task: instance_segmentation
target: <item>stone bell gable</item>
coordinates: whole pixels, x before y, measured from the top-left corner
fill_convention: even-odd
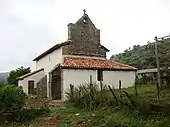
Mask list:
[[[101,45],[100,40],[100,30],[96,28],[92,21],[90,19],[88,15],[84,12],[84,14],[75,24],[71,23],[68,24],[68,40],[70,40],[72,41],[71,44],[63,47],[63,55],[76,55],[91,56],[102,57],[106,58],[106,52],[110,51],[108,49]]]

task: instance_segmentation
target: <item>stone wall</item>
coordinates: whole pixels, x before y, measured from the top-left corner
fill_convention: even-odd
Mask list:
[[[41,98],[46,98],[47,96],[47,76],[46,76],[40,80],[37,84],[37,87],[36,92],[37,96],[39,96]]]
[[[101,46],[99,45],[97,45],[92,42],[93,43],[80,43],[72,42],[71,44],[63,47],[63,55],[75,55],[90,56],[101,57],[106,58],[106,51],[105,51],[99,47]]]
[[[102,48],[101,49],[100,38],[100,30],[96,28],[88,16],[88,15],[85,14],[83,17],[74,24],[72,23],[68,24],[68,39],[72,41],[71,44],[63,47],[63,55],[68,55],[66,54],[73,55],[80,55],[91,56],[102,57],[106,58],[106,49]]]
[[[51,109],[55,108],[55,109],[59,107],[62,103],[60,102],[54,102],[52,101],[48,98],[41,98],[36,95],[29,95],[27,100],[25,104],[25,107],[30,108],[47,108]]]

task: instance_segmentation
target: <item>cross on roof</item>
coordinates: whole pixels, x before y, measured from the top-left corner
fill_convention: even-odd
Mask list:
[[[86,10],[84,9],[83,11],[85,15],[86,11]]]

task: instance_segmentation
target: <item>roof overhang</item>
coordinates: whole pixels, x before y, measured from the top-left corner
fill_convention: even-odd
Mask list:
[[[40,69],[39,69],[30,73],[29,73],[17,78],[17,80],[23,80],[25,78],[30,76],[39,72],[44,71],[44,68]]]
[[[110,71],[137,71],[137,69],[125,69],[113,68],[115,69],[109,68],[94,68],[96,67],[92,68],[80,67],[73,67],[61,66],[62,69],[78,69],[91,70],[97,70]]]
[[[109,48],[108,50],[105,46],[101,45],[99,46],[102,48],[107,52],[109,52]]]
[[[34,59],[32,60],[35,61],[36,61],[42,58],[52,52],[62,47],[62,46],[69,45],[71,41],[72,40],[68,40],[68,41],[61,43],[57,44],[46,51]]]

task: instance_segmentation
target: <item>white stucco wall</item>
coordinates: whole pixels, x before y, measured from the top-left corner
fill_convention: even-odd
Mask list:
[[[19,80],[18,82],[18,86],[22,86],[25,93],[28,94],[28,81],[30,80],[34,80],[34,87],[36,88],[37,87],[36,84],[37,83],[41,80],[40,79],[44,77],[45,75],[44,71],[39,71],[41,72],[38,72],[32,75],[27,77],[22,80]]]
[[[37,61],[36,62],[36,70],[43,68],[44,68],[44,70],[45,74],[49,73],[57,64],[61,62],[62,58],[62,48],[60,48],[56,50],[45,56]]]
[[[62,47],[58,49],[45,56],[37,61],[36,62],[36,68],[37,70],[43,68],[44,68],[44,71],[47,76],[47,97],[50,97],[50,91],[49,91],[51,88],[49,84],[49,73],[57,64],[61,63],[62,59]]]
[[[70,84],[73,84],[75,87],[81,84],[88,83],[90,82],[90,75],[92,75],[93,81],[94,82],[98,80],[96,80],[97,78],[97,71],[95,70],[84,70],[76,69],[78,70],[72,69],[63,69],[63,92],[64,94],[66,90],[67,91],[68,91],[70,87]],[[64,101],[66,97],[65,94],[63,95],[63,99]]]
[[[113,88],[118,88],[119,86],[119,80],[121,80],[122,84],[122,88],[126,88],[134,85],[135,83],[135,71],[103,71],[103,80],[104,78],[103,83],[109,85],[113,86],[112,85],[115,87]]]
[[[73,84],[75,87],[81,84],[88,83],[90,80],[90,76],[91,74],[93,78],[93,82],[98,83],[100,82],[98,81],[97,80],[97,70],[91,70],[69,69],[63,69],[63,93],[65,93],[66,90],[67,92],[70,87],[70,84]],[[122,88],[125,87],[133,86],[135,82],[135,72],[133,71],[103,71],[103,84],[110,85],[114,85],[114,88],[118,88],[118,83],[120,79],[122,82]],[[66,98],[65,94],[63,94],[63,100],[66,100]]]

